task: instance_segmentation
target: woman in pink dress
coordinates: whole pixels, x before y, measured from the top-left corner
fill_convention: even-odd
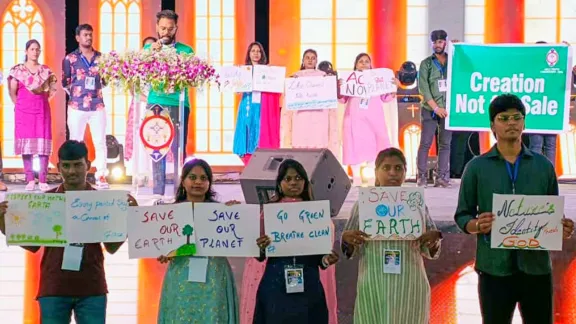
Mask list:
[[[343,152],[342,157],[342,164],[352,166],[354,183],[360,185],[362,182],[360,174],[361,164],[367,163],[374,168],[374,157],[382,150],[391,146],[387,128],[385,121],[385,116],[382,104],[390,101],[395,98],[395,94],[385,94],[387,95],[376,96],[365,98],[341,96],[338,101],[346,104],[343,120],[342,147]],[[364,71],[372,68],[370,55],[362,53],[355,58],[354,71]]]
[[[282,115],[282,122],[283,134],[285,142],[283,146],[297,148],[328,148],[333,152],[338,149],[337,109],[326,109],[322,110],[300,111],[295,112],[283,110]],[[266,262],[259,262],[253,258],[248,258],[245,264],[242,283],[240,312],[241,324],[249,324],[253,323],[256,295],[257,291],[266,266]],[[329,324],[337,324],[337,303],[336,288],[335,267],[330,267],[325,270],[320,270],[320,278],[324,289],[329,315]],[[304,52],[301,69],[294,77],[326,75],[326,73],[316,70],[317,56],[316,51],[309,49]]]
[[[243,161],[245,165],[249,162],[251,156],[257,148],[276,149],[280,147],[280,93],[258,92],[254,91],[242,93],[242,98],[239,104],[234,137],[233,153],[239,156]],[[267,65],[268,61],[262,45],[258,42],[253,42],[248,47],[245,60],[245,65]]]
[[[338,113],[336,106],[330,109],[289,111],[284,109],[282,113],[281,126],[283,137],[283,147],[294,148],[326,148],[333,152],[334,156],[339,156],[340,151],[339,138]],[[312,49],[308,49],[304,53],[300,70],[291,77],[327,76],[326,72],[316,69],[317,61],[317,55],[316,51]]]
[[[15,106],[15,155],[22,155],[27,184],[25,189],[32,192],[35,188],[35,180],[33,168],[33,156],[38,154],[40,163],[39,178],[39,189],[45,191],[49,189],[47,178],[49,157],[52,151],[51,114],[49,100],[56,91],[56,77],[49,67],[38,62],[41,51],[39,41],[32,39],[25,44],[26,52],[25,63],[14,66],[10,71],[8,79],[10,97]]]

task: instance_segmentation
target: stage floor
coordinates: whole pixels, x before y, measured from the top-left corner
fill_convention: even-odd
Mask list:
[[[453,184],[451,188],[440,188],[428,187],[425,191],[425,199],[434,220],[445,222],[452,221],[457,204],[460,180],[452,180]],[[215,189],[218,195],[218,200],[224,202],[231,200],[236,200],[244,202],[244,197],[239,182],[232,183],[215,183]],[[560,184],[560,194],[565,196],[565,216],[576,220],[576,184]],[[358,187],[353,187],[347,197],[345,202],[338,215],[335,219],[348,219],[351,209],[358,196]],[[154,198],[151,188],[145,187],[141,187],[136,195],[134,194],[140,205],[152,205],[157,198]],[[128,185],[111,185],[110,190],[128,190],[132,191],[132,186]],[[9,191],[24,191],[24,185],[14,184],[9,184]],[[172,185],[168,185],[165,191],[169,194],[173,193],[173,189]],[[406,186],[415,186],[415,183],[406,183]]]

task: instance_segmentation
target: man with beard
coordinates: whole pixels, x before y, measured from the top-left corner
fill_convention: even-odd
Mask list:
[[[147,99],[148,109],[155,105],[159,105],[169,110],[173,124],[179,123],[183,128],[184,134],[184,143],[178,143],[174,140],[171,149],[175,162],[178,158],[178,147],[184,150],[184,159],[185,155],[187,138],[189,112],[190,110],[188,92],[185,91],[184,106],[185,104],[184,115],[180,124],[179,108],[179,99],[180,93],[161,93],[151,91]],[[181,43],[176,42],[178,16],[173,10],[163,10],[156,14],[157,23],[156,28],[158,35],[158,41],[150,45],[144,47],[145,50],[161,51],[163,48],[174,47],[178,53],[194,54],[193,48]],[[159,162],[153,162],[153,194],[161,196],[165,195],[166,169],[166,157],[163,157]],[[175,134],[175,138],[178,138],[178,134]]]
[[[437,129],[439,138],[438,149],[438,161],[437,172],[435,183],[436,187],[450,187],[450,173],[449,169],[450,149],[452,133],[445,129],[445,119],[447,112],[445,107],[447,86],[447,54],[445,50],[447,37],[447,33],[443,30],[435,30],[430,35],[432,46],[434,53],[422,61],[420,65],[418,83],[419,91],[423,99],[421,113],[421,136],[420,143],[417,155],[417,166],[418,170],[417,181],[419,187],[427,187],[427,175],[426,177],[428,154]]]
[[[95,159],[93,164],[96,168],[96,184],[99,189],[109,189],[105,176],[107,171],[106,118],[105,106],[103,101],[102,90],[103,85],[98,70],[98,60],[102,54],[92,47],[93,35],[93,27],[87,23],[77,26],[75,33],[79,48],[66,56],[62,63],[62,86],[69,96],[68,106],[67,121],[71,140],[83,141],[87,124],[89,125],[95,150]]]

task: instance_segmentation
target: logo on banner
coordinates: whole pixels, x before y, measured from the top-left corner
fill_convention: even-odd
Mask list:
[[[159,105],[155,105],[146,111],[145,117],[140,128],[140,137],[148,155],[149,155],[154,162],[160,161],[169,151],[175,136],[175,129],[168,110]]]
[[[554,49],[550,49],[548,53],[547,52],[546,60],[548,64],[550,67],[554,67],[559,60],[559,56],[558,52]]]

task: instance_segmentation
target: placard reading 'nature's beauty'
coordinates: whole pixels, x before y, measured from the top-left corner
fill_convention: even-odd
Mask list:
[[[67,216],[66,236],[69,243],[123,242],[126,239],[127,227],[126,219],[128,206],[128,191],[91,191],[70,191],[66,192],[66,218]]]
[[[253,84],[253,75],[252,70],[253,70],[251,65],[244,65],[240,66],[225,66],[220,68],[219,70],[220,92],[251,92]]]
[[[310,77],[287,78],[285,82],[285,94],[286,108],[289,110],[306,110],[329,109],[334,109],[338,107],[337,94],[337,81],[335,76],[312,76]]]
[[[245,257],[256,257],[260,254],[256,241],[260,236],[260,206],[251,204],[239,204],[228,206],[224,204],[212,203],[196,203],[194,206],[194,222],[197,232],[197,255],[202,256]]]
[[[421,236],[425,228],[425,213],[424,190],[421,188],[397,187],[368,187],[359,189],[359,229],[367,234],[371,235],[371,239],[382,240],[414,240]]]
[[[266,252],[268,257],[294,256],[297,255],[314,255],[327,254],[331,253],[333,242],[333,226],[330,217],[330,205],[328,200],[323,201],[314,201],[287,203],[273,203],[264,205],[264,211],[265,233],[271,238],[271,243]]]
[[[65,195],[52,193],[9,193],[5,196],[8,203],[8,208],[5,216],[7,245],[33,246],[65,246],[67,241],[65,236],[66,218],[66,212]]]
[[[562,243],[563,229],[562,220],[564,213],[564,196],[505,195],[494,194],[492,211],[495,219],[492,225],[491,236],[491,248],[514,249],[548,250],[562,251]]]
[[[180,203],[176,204],[163,205],[130,207],[128,210],[128,215],[127,219],[128,227],[129,258],[156,258],[161,255],[168,256],[184,256],[196,254],[196,231],[194,227],[192,203]]]
[[[453,130],[490,131],[489,103],[497,96],[504,93],[513,93],[521,99],[526,109],[525,132],[558,134],[569,130],[569,118],[570,96],[572,84],[572,51],[566,44],[506,44],[482,45],[455,43],[448,47],[449,52],[446,103],[448,114],[446,121],[447,128]]]
[[[340,86],[340,94],[344,96],[355,97],[360,97],[364,98],[391,93],[397,91],[397,87],[393,80],[395,76],[392,70],[385,68],[379,68],[377,69],[371,69],[363,71],[341,72],[339,78],[342,82]]]

